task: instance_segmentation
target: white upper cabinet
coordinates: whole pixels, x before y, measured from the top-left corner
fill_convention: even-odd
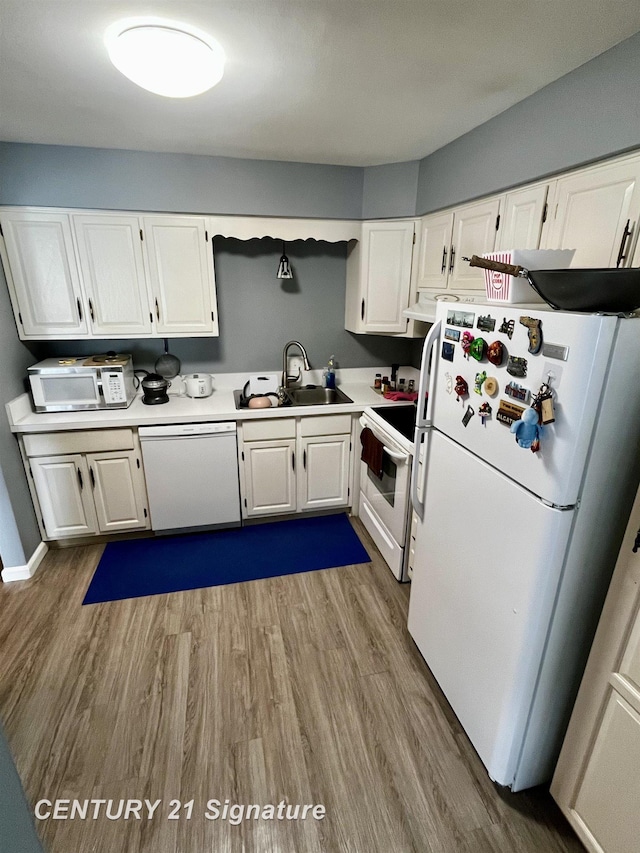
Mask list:
[[[454,220],[453,238],[450,253],[449,270],[450,268],[449,288],[455,290],[485,290],[484,271],[471,267],[462,258],[494,251],[502,198],[493,198],[485,201],[470,204],[456,210]]]
[[[416,225],[414,220],[363,222],[360,243],[351,246],[347,267],[347,295],[345,325],[348,330],[359,333],[403,334],[407,332],[408,322],[402,313],[409,305],[412,288],[412,265],[414,238]]]
[[[138,216],[73,215],[73,222],[86,294],[91,329],[95,335],[115,337],[136,337],[149,335],[152,331],[152,317],[149,306]]]
[[[538,249],[540,245],[541,235],[547,212],[547,200],[550,188],[548,184],[541,184],[506,193],[502,216],[495,247],[497,251],[516,249]]]
[[[418,260],[418,274],[417,287],[422,288],[440,290],[446,289],[449,273],[449,256],[453,231],[454,213],[448,212],[443,214],[428,215],[423,218],[421,224],[421,236]]]
[[[209,238],[204,217],[192,217],[148,216],[143,218],[143,229],[149,266],[150,284],[156,328],[163,336],[219,334],[215,296],[215,285],[212,242]]]
[[[6,251],[3,255],[4,266],[12,271],[7,274],[11,297],[20,335],[24,338],[85,338],[88,331],[86,313],[74,251],[70,220],[68,214],[61,214],[15,211],[2,211],[0,218]]]
[[[494,251],[502,200],[501,196],[466,205],[451,211],[425,216],[421,222],[421,241],[419,253],[417,288],[437,291],[458,290],[484,290],[484,275],[481,269],[470,267],[462,258]]]
[[[210,336],[219,335],[212,243],[207,229],[208,217],[160,215],[148,216],[137,214],[4,208],[0,212],[3,238],[0,249],[20,338],[28,339],[124,338]]]
[[[635,156],[612,163],[593,167],[558,179],[550,217],[549,228],[544,240],[543,248],[563,249],[576,249],[571,267],[604,267],[631,266],[633,244],[637,239],[638,214],[640,210],[640,157]]]

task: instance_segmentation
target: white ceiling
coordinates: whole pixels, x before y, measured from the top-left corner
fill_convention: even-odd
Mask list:
[[[640,30],[639,0],[156,0],[0,0],[0,140],[364,166],[420,159]],[[148,93],[121,76],[110,64],[102,41],[105,28],[118,19],[147,14],[182,21],[209,32],[223,45],[228,59],[222,83],[209,92],[191,99],[171,100]]]

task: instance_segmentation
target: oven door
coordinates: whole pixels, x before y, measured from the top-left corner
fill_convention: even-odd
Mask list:
[[[370,471],[366,463],[361,461],[360,486],[372,509],[399,545],[403,547],[405,542],[411,466],[411,455],[396,446],[376,428],[366,423],[383,445],[382,477],[380,478]]]

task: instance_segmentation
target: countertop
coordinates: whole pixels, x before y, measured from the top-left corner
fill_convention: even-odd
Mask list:
[[[11,431],[15,433],[30,433],[75,430],[116,428],[181,423],[197,423],[227,420],[242,421],[246,420],[362,412],[366,406],[399,405],[384,398],[372,388],[375,373],[382,372],[389,373],[389,368],[369,368],[345,369],[337,373],[337,386],[354,402],[328,405],[275,407],[267,409],[236,409],[232,390],[243,387],[246,374],[221,374],[214,378],[214,393],[208,397],[195,399],[170,393],[169,403],[149,406],[144,404],[139,393],[128,408],[108,411],[100,410],[85,412],[33,413],[30,396],[24,393],[6,405]],[[415,368],[403,367],[399,374],[417,381],[419,373]],[[304,379],[310,383],[321,384],[312,375]]]

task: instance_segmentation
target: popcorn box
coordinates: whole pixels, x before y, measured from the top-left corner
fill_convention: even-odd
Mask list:
[[[519,250],[513,249],[496,252],[486,253],[481,256],[486,259],[521,266],[528,270],[547,269],[564,269],[569,267],[576,249],[566,250]],[[513,304],[545,302],[531,286],[526,278],[517,277],[491,270],[484,270],[486,296],[489,300]]]

